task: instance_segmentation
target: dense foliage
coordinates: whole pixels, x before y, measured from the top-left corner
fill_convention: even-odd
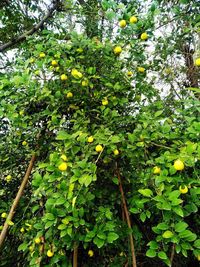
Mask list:
[[[36,35],[31,36],[19,47],[12,68],[2,71],[0,78],[0,125],[1,201],[0,208],[2,229],[11,205],[26,170],[32,154],[36,153],[36,161],[28,184],[12,221],[7,219],[10,228],[2,250],[0,266],[72,266],[73,251],[78,251],[78,266],[131,266],[132,253],[129,238],[133,235],[136,257],[138,266],[197,266],[200,255],[199,219],[200,193],[199,169],[200,149],[199,135],[200,131],[199,70],[198,58],[199,10],[198,1],[179,1],[175,6],[173,1],[147,1],[142,2],[93,1],[74,4],[74,12],[68,31],[65,20],[59,29],[44,29]],[[65,13],[62,8],[54,20],[62,22]],[[131,229],[127,225],[126,205],[132,225]]]

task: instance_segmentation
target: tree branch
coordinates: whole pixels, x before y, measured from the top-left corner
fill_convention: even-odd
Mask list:
[[[53,4],[51,8],[50,7],[47,13],[39,23],[37,24],[31,29],[25,32],[21,35],[6,43],[0,46],[0,52],[2,52],[18,43],[19,43],[25,40],[27,36],[29,36],[33,34],[39,30],[44,24],[52,15],[55,10],[59,7],[60,1],[61,0],[53,0]]]

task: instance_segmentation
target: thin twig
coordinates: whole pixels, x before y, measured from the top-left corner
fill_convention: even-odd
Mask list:
[[[77,243],[74,244],[73,257],[73,267],[78,267],[78,247]]]
[[[175,244],[173,244],[172,247],[171,255],[170,257],[171,267],[172,265],[175,253]]]
[[[44,24],[52,15],[53,13],[58,7],[60,3],[60,0],[55,0],[57,1],[53,1],[54,3],[52,7],[50,8],[49,9],[47,13],[43,18],[43,19],[31,29],[30,30],[25,32],[21,35],[6,43],[0,46],[0,52],[2,52],[8,48],[14,46],[14,45],[23,41],[29,36],[33,34],[39,30]]]

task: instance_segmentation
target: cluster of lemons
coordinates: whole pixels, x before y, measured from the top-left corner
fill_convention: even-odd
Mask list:
[[[182,160],[179,159],[175,160],[175,161],[173,165],[175,169],[175,170],[180,171],[182,171],[185,167],[184,162]],[[179,190],[181,194],[186,194],[188,191],[188,187],[185,185],[180,185]],[[161,172],[161,168],[157,166],[156,165],[153,169],[153,173],[156,174],[160,174]]]
[[[54,253],[52,249],[48,249],[46,255],[49,257],[53,257]],[[34,241],[35,243],[35,244],[39,245],[41,242],[42,241],[40,237],[36,237]]]
[[[66,155],[62,154],[60,158],[60,160],[61,158],[63,162],[59,164],[58,169],[61,171],[66,171],[68,167],[67,160],[68,160]],[[95,151],[98,153],[102,153],[104,149],[104,147],[102,145],[98,144],[97,146],[96,144]],[[93,136],[89,136],[87,139],[88,144],[89,143],[93,143],[94,139],[94,137]],[[119,150],[117,149],[116,148],[113,152],[114,155],[117,156],[120,154]]]

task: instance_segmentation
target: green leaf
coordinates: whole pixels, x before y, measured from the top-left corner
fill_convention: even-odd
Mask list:
[[[55,220],[55,219],[54,215],[50,213],[46,213],[45,215],[45,219],[50,220]]]
[[[166,223],[162,222],[164,223],[159,223],[156,227],[161,230],[167,230],[169,227]]]
[[[200,239],[197,239],[194,243],[194,247],[198,248],[199,250],[200,248]]]
[[[146,219],[146,215],[143,211],[140,215],[140,219],[143,223]]]
[[[97,237],[96,236],[93,240],[94,244],[97,245],[98,248],[101,248],[103,246],[105,241]]]
[[[182,208],[178,206],[179,207],[173,207],[173,211],[178,215],[181,217],[184,217],[184,214]]]
[[[154,194],[153,193],[150,189],[139,189],[138,192],[144,196],[146,197],[150,197]]]
[[[168,230],[166,231],[162,234],[162,237],[167,239],[173,237],[174,234],[170,231]]]
[[[114,232],[110,232],[107,237],[108,244],[109,243],[113,243],[113,241],[117,240],[119,237],[119,235]]]
[[[168,258],[165,252],[162,251],[158,253],[158,257],[163,260],[166,260]]]
[[[146,245],[150,246],[150,249],[158,249],[159,247],[158,243],[155,241],[151,241]]]
[[[152,258],[156,257],[156,251],[153,249],[148,249],[146,253],[146,256],[150,258]]]
[[[193,233],[189,230],[186,230],[184,231],[180,233],[179,232],[179,237],[185,240],[190,242],[194,241],[197,237],[197,235]]]
[[[188,224],[184,222],[178,222],[180,223],[176,223],[174,227],[175,231],[177,232],[181,232],[185,230],[188,226]]]
[[[157,117],[159,117],[163,112],[163,110],[158,110],[160,111],[155,112],[154,116]]]
[[[59,131],[57,135],[56,140],[66,140],[71,138],[71,135],[69,134],[65,131]]]
[[[24,251],[28,248],[28,244],[27,243],[23,243],[18,247],[18,251]]]

